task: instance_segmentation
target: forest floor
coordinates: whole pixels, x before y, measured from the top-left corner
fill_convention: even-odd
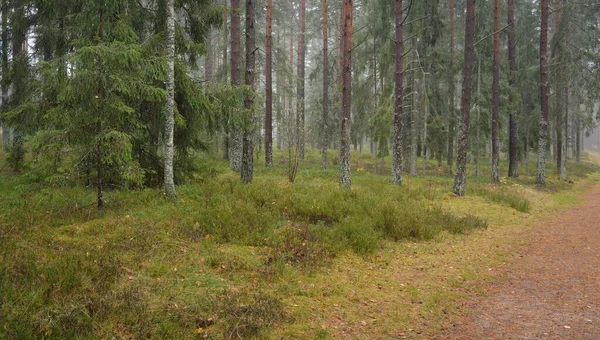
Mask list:
[[[544,219],[526,234],[527,246],[513,256],[510,264],[502,268],[497,283],[489,285],[484,298],[477,298],[468,302],[464,307],[472,311],[472,316],[459,321],[444,337],[450,339],[530,339],[538,338],[553,339],[600,339],[600,185],[596,184],[584,197],[584,202],[580,205]]]
[[[598,206],[600,167],[589,159],[581,163],[569,162],[569,181],[558,181],[555,171],[550,170],[546,187],[536,185],[532,169],[523,169],[520,179],[503,178],[499,184],[490,184],[487,176],[470,176],[465,198],[451,194],[452,177],[449,170],[430,162],[426,176],[406,177],[403,187],[389,185],[389,159],[387,167],[371,155],[353,153],[353,190],[339,190],[335,152],[330,153],[331,166],[321,171],[319,151],[310,149],[294,184],[287,180],[286,150],[276,153],[277,164],[272,170],[257,166],[252,185],[240,185],[239,175],[229,171],[227,163],[211,155],[198,155],[198,170],[189,182],[178,186],[178,201],[166,200],[161,189],[106,191],[106,214],[101,219],[96,216],[93,190],[73,183],[67,175],[46,176],[40,163],[33,160],[27,172],[17,175],[11,173],[0,154],[0,338],[98,338],[247,339],[406,339],[510,337],[521,329],[520,322],[532,322],[531,331],[549,324],[546,333],[583,338],[598,325],[597,282],[591,282],[598,274],[598,230],[594,230],[594,207]],[[491,329],[498,330],[497,321],[486,321],[485,317],[512,324],[506,333],[484,333]],[[492,307],[515,303],[499,313]],[[544,314],[544,302],[555,310]],[[548,294],[537,299],[535,292]],[[513,291],[519,298],[509,299]]]

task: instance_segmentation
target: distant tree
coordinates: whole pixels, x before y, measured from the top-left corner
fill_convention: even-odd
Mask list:
[[[266,65],[265,69],[266,77],[266,93],[265,116],[265,162],[267,167],[272,167],[273,163],[273,133],[272,129],[273,125],[273,86],[272,82],[273,76],[272,68],[273,64],[272,57],[272,15],[273,7],[272,0],[267,0],[266,45],[265,51]]]
[[[322,0],[323,28],[323,77],[322,120],[322,157],[321,166],[324,171],[327,166],[327,156],[328,144],[327,127],[329,103],[329,96],[328,92],[329,88],[329,80],[328,75],[329,71],[328,50],[328,11],[327,0]]]
[[[298,44],[297,52],[298,56],[297,77],[297,123],[297,130],[296,134],[297,138],[297,148],[300,159],[304,159],[305,155],[305,86],[306,50],[306,0],[299,0],[299,21]]]
[[[231,85],[238,88],[241,84],[241,39],[240,0],[231,0],[230,24],[231,26],[230,31],[231,37],[230,41],[231,45],[230,50],[230,73]],[[237,172],[241,171],[242,151],[242,146],[243,142],[242,137],[242,132],[236,119],[232,119],[229,125],[229,130],[230,134],[229,141],[229,154],[230,168]]]

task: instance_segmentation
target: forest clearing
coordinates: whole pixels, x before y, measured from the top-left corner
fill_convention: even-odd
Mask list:
[[[600,338],[599,287],[600,107],[600,2],[594,0],[127,0],[0,0],[0,339],[406,339]]]

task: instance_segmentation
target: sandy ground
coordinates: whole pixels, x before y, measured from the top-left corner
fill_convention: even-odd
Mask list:
[[[540,222],[528,235],[530,242],[523,252],[517,255],[517,259],[505,269],[501,276],[500,282],[489,287],[486,297],[469,303],[467,307],[474,311],[471,317],[461,320],[450,328],[441,339],[600,339],[600,185],[597,185],[586,194],[585,203]]]

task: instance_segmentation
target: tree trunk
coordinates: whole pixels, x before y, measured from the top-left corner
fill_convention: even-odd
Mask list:
[[[480,102],[478,102],[476,111],[477,115],[476,126],[476,131],[475,154],[475,164],[476,168],[475,172],[475,176],[479,178],[481,170],[480,161],[481,141],[480,134],[481,112]],[[480,100],[481,96],[481,58],[479,58],[478,63],[478,81],[477,92],[478,100]]]
[[[272,72],[272,0],[267,0],[267,22],[266,45],[266,96],[265,119],[265,161],[267,167],[272,167],[273,163],[272,157],[273,133],[272,128],[273,124],[272,120],[273,106],[273,95]]]
[[[454,33],[455,35],[455,15],[454,0],[449,0],[450,26],[450,71],[449,78],[450,98],[448,126],[448,137],[447,164],[451,172],[454,160],[454,140],[456,133],[455,95],[454,68],[455,42]]]
[[[402,178],[403,148],[402,144],[403,120],[403,92],[404,72],[403,57],[404,53],[403,36],[403,0],[395,0],[395,61],[395,99],[394,122],[393,131],[394,129],[392,172],[392,183],[396,185],[401,185],[403,180]]]
[[[541,23],[540,48],[541,100],[541,106],[540,127],[538,149],[537,176],[537,184],[546,184],[546,179],[545,167],[546,159],[546,153],[548,142],[548,81],[547,60],[548,38],[548,0],[541,0]]]
[[[230,73],[231,83],[233,87],[241,86],[241,35],[240,0],[231,0],[230,29],[231,38],[230,57]],[[243,143],[242,138],[243,132],[240,128],[238,122],[233,122],[230,126],[230,140],[229,144],[230,148],[229,154],[230,166],[231,170],[238,172],[241,170],[242,148]]]
[[[167,38],[167,67],[166,82],[167,98],[165,112],[165,155],[164,174],[165,190],[168,197],[172,199],[176,197],[174,178],[173,160],[174,156],[174,132],[175,78],[175,70],[174,66],[175,60],[175,19],[174,0],[167,0],[167,30],[166,34]]]
[[[343,15],[344,13],[343,34],[343,59],[342,84],[343,88],[342,93],[342,104],[343,110],[342,112],[340,150],[340,185],[345,188],[350,189],[351,185],[350,160],[350,125],[352,97],[352,52],[353,14],[353,0],[344,0]]]
[[[254,108],[255,59],[256,47],[255,16],[254,0],[247,0],[246,5],[246,60],[245,85],[251,89],[251,93],[247,95],[244,101],[245,110],[246,108],[243,130],[243,138],[241,179],[244,184],[252,183],[253,177],[253,153],[254,149],[253,140],[254,130],[253,126]]]
[[[322,129],[322,159],[321,166],[324,171],[327,166],[327,158],[328,142],[327,131],[328,109],[329,100],[328,91],[329,84],[328,75],[329,68],[328,57],[328,19],[327,0],[322,0],[323,24],[323,96]]]
[[[297,75],[298,79],[297,96],[297,138],[299,158],[304,160],[305,148],[305,44],[306,22],[305,16],[306,6],[306,0],[300,0],[299,19],[298,50],[298,64]]]
[[[460,137],[458,147],[456,170],[453,192],[460,196],[464,196],[466,187],[466,173],[469,131],[470,125],[470,112],[472,85],[473,62],[474,56],[475,23],[476,15],[476,0],[467,0],[467,11],[465,31],[465,50],[464,55],[463,84],[461,102],[462,121]]]
[[[205,81],[209,83],[213,82],[214,53],[213,48],[217,45],[213,43],[212,29],[207,32],[207,42],[206,40],[207,52],[204,64],[204,73]]]
[[[555,144],[557,168],[559,172],[560,177],[563,178],[562,164],[563,162],[563,145],[564,141],[563,134],[563,123],[562,119],[563,111],[563,104],[564,96],[562,82],[562,67],[558,66],[556,69],[555,110],[555,126],[556,144]],[[562,59],[562,33],[560,32],[561,8],[561,0],[555,0],[554,7],[554,40],[556,45],[555,50],[555,58],[559,63]]]
[[[8,46],[9,42],[8,21],[9,9],[8,0],[2,0],[2,28],[2,71],[1,90],[2,102],[1,111],[4,112],[8,109],[8,82],[9,66],[8,55],[9,51]],[[2,124],[3,140],[3,150],[6,150],[8,145],[10,142],[10,127],[5,123]]]
[[[509,99],[511,105],[509,117],[509,171],[508,176],[515,178],[519,177],[518,165],[519,161],[518,156],[518,130],[516,112],[516,108],[517,104],[512,92]],[[515,22],[514,13],[514,0],[508,0],[508,23],[509,27],[508,36],[508,47],[509,69],[509,83],[514,92],[517,86],[517,75],[516,52]]]
[[[497,183],[499,182],[499,155],[500,151],[499,140],[499,123],[500,79],[500,0],[494,0],[494,25],[493,46],[493,70],[492,93],[492,170],[491,174],[492,182]]]
[[[417,176],[417,148],[418,132],[417,134],[418,126],[417,92],[417,79],[416,75],[419,69],[419,64],[417,58],[417,37],[412,37],[412,46],[413,54],[412,52],[411,92],[411,116],[410,139],[410,154],[409,173],[413,176]]]

